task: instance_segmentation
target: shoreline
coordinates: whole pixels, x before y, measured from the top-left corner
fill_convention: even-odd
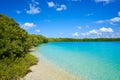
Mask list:
[[[71,75],[64,71],[59,69],[59,70],[54,67],[47,64],[43,62],[38,62],[38,64],[31,67],[30,66],[30,70],[33,72],[28,73],[24,78],[24,80],[78,80],[75,76]]]
[[[38,64],[37,62],[37,64],[30,67],[31,72],[30,72],[22,79],[25,80],[84,80],[82,79],[81,79],[63,70],[59,68],[58,68],[54,65],[50,63],[49,64],[49,60],[48,62],[42,55],[40,59],[38,59]],[[34,51],[29,54],[31,54],[37,57],[38,58],[37,55],[37,53],[35,53],[35,48],[33,48]]]

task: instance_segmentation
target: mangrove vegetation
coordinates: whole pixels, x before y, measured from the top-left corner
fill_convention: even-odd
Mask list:
[[[85,41],[89,42],[87,41],[93,41],[97,42],[102,41],[120,41],[120,38],[48,38],[48,41],[51,42],[87,42]]]
[[[20,27],[18,23],[14,21],[14,19],[8,17],[2,14],[0,14],[0,80],[17,80],[24,76],[29,72],[29,67],[32,65],[37,63],[37,58],[30,54],[27,53],[29,53],[29,49],[33,46],[37,46],[37,45],[42,43],[46,43],[48,42],[47,38],[41,35],[29,34],[23,29]]]

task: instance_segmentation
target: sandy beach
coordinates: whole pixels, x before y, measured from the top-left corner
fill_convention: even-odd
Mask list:
[[[52,66],[46,64],[46,63],[41,62],[37,63],[39,64],[32,66],[30,69],[33,71],[29,73],[24,77],[24,80],[78,80],[75,76],[71,75],[64,71],[59,69],[59,70],[55,68]]]
[[[41,54],[41,58],[39,59],[42,59],[38,61],[40,62],[36,63],[38,64],[31,67],[30,68],[31,72],[26,75],[23,79],[24,80],[83,80],[79,78],[79,79],[73,75],[72,75],[67,72],[66,72],[63,70],[59,68],[59,70],[56,66],[55,68],[55,65],[49,63],[49,61],[47,61]],[[33,52],[30,53],[34,55],[37,57],[36,55],[37,55],[34,51],[37,49],[33,48],[32,49]]]

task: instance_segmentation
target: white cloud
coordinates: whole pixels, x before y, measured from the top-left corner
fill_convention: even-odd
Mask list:
[[[84,36],[94,35],[99,36],[103,34],[101,33],[110,33],[114,32],[112,28],[109,28],[103,27],[99,29],[94,29],[87,32],[80,34]]]
[[[56,6],[54,2],[47,2],[48,6],[51,7],[55,7]]]
[[[114,17],[110,19],[103,20],[99,20],[95,22],[97,23],[109,23],[113,25],[114,25],[114,23],[120,22],[120,10],[118,13],[118,17]]]
[[[19,10],[17,10],[16,13],[19,14],[22,12]]]
[[[61,5],[55,9],[57,10],[55,11],[59,11],[66,10],[67,9],[66,5],[63,4]]]
[[[89,30],[89,34],[98,34],[98,31],[94,29],[90,31]]]
[[[56,11],[62,11],[62,10],[61,6],[60,8],[56,8]]]
[[[55,8],[57,10],[55,11],[60,11],[68,9],[67,8],[67,6],[63,4],[59,5],[61,4],[55,4],[55,3],[51,1],[52,2],[47,2],[48,6],[48,7]]]
[[[38,29],[35,31],[39,33],[41,31]]]
[[[27,13],[30,14],[35,14],[40,13],[40,8],[38,7],[33,6],[35,5],[30,4],[29,8],[30,6],[30,10],[27,10]]]
[[[78,37],[79,36],[78,32],[76,32],[72,34],[74,37]]]
[[[83,36],[90,35],[100,35],[102,33],[99,33],[99,30],[94,29],[92,30],[91,30],[85,33],[82,33]]]
[[[27,22],[22,25],[26,28],[31,28],[37,26],[33,23],[31,23]]]
[[[103,27],[98,30],[101,32],[107,32],[112,33],[113,31],[113,29],[111,28],[107,28]]]
[[[118,13],[118,16],[120,16],[120,10]]]
[[[100,2],[108,4],[109,3],[113,1],[114,0],[95,0],[96,3],[102,3]]]
[[[104,23],[108,23],[112,25],[117,25],[114,23],[120,22],[120,17],[116,17],[106,20],[99,20],[95,22],[100,24]]]
[[[31,9],[27,10],[26,9],[26,13],[31,14],[36,14],[40,13],[40,8],[36,6],[39,4],[39,3],[34,0],[31,0],[33,1],[29,4],[29,8]]]
[[[62,4],[61,7],[64,11],[65,10],[67,9],[66,5]]]
[[[120,22],[120,17],[113,17],[115,18],[111,18],[110,21],[113,22]]]
[[[116,25],[114,24],[120,22],[120,17],[115,17],[107,20],[99,20],[95,22],[98,23],[108,23],[112,25]]]

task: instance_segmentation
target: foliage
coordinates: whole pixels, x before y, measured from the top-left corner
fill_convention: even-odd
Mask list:
[[[9,57],[13,56],[18,57],[24,56],[27,52],[28,54],[28,51],[31,46],[35,46],[39,44],[40,43],[44,43],[49,42],[46,40],[48,39],[43,36],[41,35],[37,35],[31,34],[33,35],[28,34],[25,30],[18,26],[20,25],[17,23],[12,19],[7,17],[7,16],[0,14],[0,58]]]
[[[0,58],[6,57],[10,57],[11,55],[14,56],[21,57],[19,56],[24,56],[25,54],[26,52],[27,54],[29,47],[30,49],[30,45],[28,43],[27,45],[29,35],[28,34],[26,31],[19,27],[19,23],[18,25],[13,19],[9,18],[6,16],[0,14]]]
[[[23,76],[25,75],[30,71],[29,68],[30,66],[36,64],[37,62],[36,56],[35,58],[34,56],[30,54],[26,54],[25,57],[18,58],[14,59],[16,58],[5,58],[1,60],[0,61],[0,80],[17,80],[21,78],[21,77],[25,77]]]
[[[43,43],[47,43],[48,41],[49,40],[45,37],[41,35],[39,35],[31,34],[30,37],[31,41],[31,45],[36,46],[39,44]]]
[[[17,23],[12,19],[2,14],[0,14],[0,80],[15,80],[19,79],[19,78],[24,76],[29,70],[29,68],[30,66],[35,64],[37,63],[37,59],[33,56],[29,54],[26,53],[28,53],[30,48],[32,47],[30,46],[36,46],[41,43],[45,43],[48,42],[47,38],[41,35],[28,34],[25,30],[20,27],[18,23]]]
[[[66,42],[72,42],[76,41],[80,42],[91,41],[120,41],[120,38],[48,38],[48,41],[51,42],[63,42],[61,41]]]

